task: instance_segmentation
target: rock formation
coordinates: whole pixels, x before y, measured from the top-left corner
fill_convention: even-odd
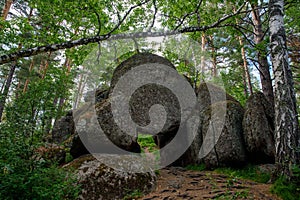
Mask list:
[[[59,144],[66,140],[69,137],[75,133],[75,126],[73,118],[73,111],[71,110],[72,111],[68,111],[66,115],[56,121],[53,127],[52,134],[52,139],[54,143]]]
[[[243,134],[242,125],[243,113],[244,113],[243,109],[239,103],[232,101],[223,101],[221,102],[215,103],[208,107],[204,112],[204,116],[199,133],[202,137],[203,147],[208,144],[206,142],[214,144],[210,152],[205,156],[207,149],[201,149],[199,154],[204,156],[203,161],[208,168],[212,168],[222,166],[229,166],[233,167],[240,166],[244,165],[246,161],[246,152],[244,146]],[[224,111],[225,114],[225,119],[224,124],[219,124],[224,116],[222,116]],[[214,108],[218,112],[211,113]],[[207,137],[207,140],[204,138]],[[209,145],[206,147],[209,148]]]
[[[271,105],[267,100],[263,93],[259,92],[254,94],[247,100],[245,109],[245,113],[243,123],[244,137],[247,151],[248,151],[251,162],[260,163],[273,163],[275,160],[275,153],[274,130],[274,111]]]
[[[103,155],[96,159],[92,155],[88,155],[77,158],[73,161],[65,166],[63,167],[66,168],[75,170],[75,173],[78,178],[78,183],[82,188],[78,199],[86,199],[93,200],[104,199],[102,200],[110,199],[114,199],[119,200],[123,199],[126,195],[136,191],[146,194],[150,192],[155,189],[156,183],[156,176],[154,172],[147,168],[145,164],[136,160],[129,159],[125,156],[117,161],[111,157],[107,155]],[[118,165],[124,169],[122,170],[117,170],[109,166],[114,164]],[[116,161],[116,163],[107,164],[108,160]],[[136,170],[140,170],[140,172],[133,172]]]

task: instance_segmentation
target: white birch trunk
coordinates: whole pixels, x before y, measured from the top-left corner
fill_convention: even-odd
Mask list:
[[[284,0],[270,0],[269,5],[269,13],[270,19],[269,23],[270,31],[270,36],[271,58],[273,67],[275,82],[275,120],[276,154],[276,161],[281,174],[285,175],[290,178],[292,174],[291,168],[293,164],[299,163],[299,151],[297,154],[297,148],[299,148],[299,130],[298,117],[296,107],[296,100],[293,85],[292,73],[289,65],[285,31],[283,18],[284,12]]]

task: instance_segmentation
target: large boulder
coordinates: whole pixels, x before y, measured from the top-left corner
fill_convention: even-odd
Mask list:
[[[156,63],[165,65],[175,69],[174,65],[169,61],[169,60],[157,55],[149,53],[139,53],[134,55],[128,59],[124,61],[114,70],[110,86],[110,92],[112,91],[119,80],[122,76],[135,67],[148,63]]]
[[[80,136],[83,135],[83,131],[86,134],[94,133],[96,131],[95,126],[90,126],[86,123],[78,123],[79,120],[84,121],[90,121],[92,117],[92,112],[91,114],[90,109],[93,104],[94,103],[85,103],[78,109],[72,111],[73,115],[72,116],[72,122],[74,126],[73,134],[68,137],[63,143],[64,146],[70,149],[70,154],[74,159],[86,154],[90,154],[88,150],[83,143]],[[81,135],[77,134],[79,132]],[[76,123],[76,128],[75,126]]]
[[[180,111],[180,105],[176,96],[170,89],[157,83],[149,83],[137,88],[130,96],[130,99],[126,99],[128,95],[126,92],[135,85],[130,82],[125,82],[126,86],[120,91],[114,89],[121,77],[130,71],[135,74],[134,78],[136,82],[142,81],[144,74],[148,77],[154,77],[161,79],[158,75],[165,74],[164,80],[166,84],[171,81],[174,81],[167,72],[157,71],[153,71],[153,65],[157,64],[163,67],[169,68],[175,71],[175,68],[169,60],[157,55],[149,53],[139,53],[122,62],[115,70],[111,81],[110,96],[113,96],[115,101],[122,101],[129,104],[129,108],[130,116],[134,123],[138,125],[139,130],[137,131],[147,134],[154,134],[156,130],[160,130],[162,132],[167,131],[176,124],[180,123],[181,114]],[[167,116],[163,128],[159,127],[159,125],[162,120],[156,122],[155,119],[164,119],[163,114],[158,116],[157,112],[155,113],[153,118],[151,118],[151,109],[153,105],[159,105],[164,107]],[[143,64],[143,74],[140,74],[140,70],[133,70]],[[120,107],[127,108],[126,105]],[[122,95],[117,94],[122,92]]]
[[[137,138],[126,134],[121,131],[119,127],[115,124],[110,108],[110,103],[109,99],[107,99],[95,104],[91,102],[85,104],[79,109],[74,112],[74,119],[76,126],[76,132],[65,143],[70,143],[66,146],[70,146],[70,153],[73,158],[77,158],[82,155],[90,153],[97,154],[105,154],[109,153],[116,154],[122,154],[130,152],[134,152],[139,153],[141,148],[137,142]]]
[[[45,144],[45,146],[41,146],[36,149],[35,149],[33,158],[35,159],[33,160],[40,161],[38,162],[45,164],[43,165],[50,166],[54,164],[54,163],[57,164],[61,165],[61,164],[65,163],[66,153],[64,147],[56,145],[57,144]]]
[[[84,97],[84,101],[87,102],[91,102],[93,98],[95,101],[96,102],[102,102],[100,101],[104,100],[108,98],[109,89],[103,88],[98,88],[98,89],[86,92],[85,96]]]
[[[211,83],[202,82],[196,91],[198,104],[198,111],[201,112],[205,109],[209,107],[211,105],[218,102],[228,100],[239,103],[238,102],[233,96],[232,96],[227,93],[226,92],[224,89],[218,86]]]
[[[172,141],[172,146],[174,150],[169,149],[167,151],[161,150],[161,155],[162,165],[169,163],[170,153],[174,155],[174,151],[181,148],[180,146],[185,146],[187,142],[188,134],[182,135],[181,138],[174,142],[173,138],[175,137],[182,122],[186,120],[194,105],[180,105],[179,99],[186,103],[190,101],[189,97],[183,94],[189,93],[195,94],[193,89],[185,78],[177,73],[172,63],[168,60],[160,56],[149,53],[140,53],[131,57],[119,65],[114,72],[111,83],[110,94],[110,98],[114,101],[123,102],[122,106],[117,107],[118,113],[126,113],[128,108],[130,116],[121,114],[117,115],[120,124],[127,124],[132,127],[125,127],[121,130],[127,130],[127,133],[132,133],[136,131],[137,133],[150,134],[154,135],[154,139],[160,149],[161,149]],[[148,77],[155,77],[155,82],[139,85],[129,96],[130,87],[134,87],[136,82],[143,82],[144,74]],[[113,138],[113,134],[109,134],[108,131],[115,134],[117,132],[112,130],[114,125],[107,128],[108,137],[116,144],[120,144],[122,141],[114,142],[123,138],[122,134]],[[131,80],[120,85],[121,77],[128,72],[134,74],[134,82]],[[172,83],[178,88],[178,82],[183,83],[184,87],[180,87],[180,91],[175,92],[164,85]],[[157,71],[153,70],[153,66],[160,66],[166,70]],[[103,114],[98,113],[99,119],[103,121]],[[141,74],[139,66],[143,66],[143,74]],[[117,90],[124,85],[127,85],[121,90]],[[183,161],[179,161],[175,163],[183,163]],[[160,113],[162,106],[164,110]],[[120,112],[123,107],[124,111]],[[126,135],[126,133],[119,132]]]
[[[197,105],[194,110],[191,116],[198,116],[199,121],[196,125],[193,120],[186,120],[186,131],[196,133],[190,146],[187,150],[179,160],[183,166],[190,164],[198,164],[204,161],[199,156],[200,151],[203,151],[203,148],[208,149],[212,148],[209,146],[205,146],[203,142],[207,143],[210,139],[209,136],[205,142],[204,140],[209,126],[214,124],[210,124],[211,114],[216,115],[213,117],[214,123],[218,125],[217,127],[220,129],[224,126],[224,132],[223,135],[226,135],[226,130],[227,125],[231,129],[238,129],[242,130],[240,126],[241,121],[235,120],[236,116],[232,116],[230,111],[226,115],[226,109],[227,103],[220,103],[223,102],[231,102],[237,109],[229,107],[229,109],[232,109],[238,113],[237,115],[240,116],[243,110],[239,102],[235,98],[228,94],[225,90],[218,86],[211,83],[204,83],[206,82],[200,84],[196,91],[197,95]],[[207,166],[217,166],[218,164],[211,162],[206,160]],[[230,116],[226,116],[232,120],[228,119],[225,124],[225,116],[229,114],[230,112]],[[237,143],[242,143],[239,138]],[[206,158],[209,160],[212,154]],[[208,152],[202,152],[202,153],[208,154]],[[221,129],[217,131],[223,132]],[[191,133],[187,135],[195,135]],[[220,163],[221,166],[224,163]],[[237,134],[240,135],[240,133]]]
[[[98,124],[97,119],[92,119],[94,113],[92,112],[94,108],[94,102],[91,102],[91,95],[95,95],[95,103],[100,103],[108,98],[108,89],[97,89],[96,91],[92,91],[88,92],[88,95],[85,99],[87,102],[77,109],[70,111],[64,116],[55,122],[52,134],[52,141],[58,144],[62,144],[66,147],[70,149],[70,153],[73,158],[77,158],[83,155],[90,153],[91,152],[87,149],[82,141],[82,137],[86,135],[90,136],[99,133],[99,128]],[[107,138],[102,134],[101,140],[107,143]],[[99,141],[99,134],[97,137],[97,141]],[[77,122],[75,128],[75,121]],[[81,121],[78,123],[79,119]],[[79,130],[80,136],[78,133]]]
[[[242,166],[246,161],[246,153],[244,145],[243,135],[242,128],[242,123],[244,111],[240,104],[236,102],[227,100],[227,101],[218,102],[213,104],[203,111],[204,116],[202,122],[200,129],[198,129],[198,137],[200,136],[203,142],[202,147],[200,150],[200,156],[204,156],[203,161],[208,168],[213,168],[222,166],[226,166],[233,167]]]
[[[102,131],[96,135],[95,140],[91,141],[98,146],[94,148],[99,150],[95,150],[99,153],[105,152],[106,153],[116,153],[120,154],[124,150],[130,152],[141,153],[141,148],[137,141],[137,135],[128,134],[121,129],[116,123],[111,109],[111,103],[109,98],[100,103],[96,104],[95,109],[96,107],[97,118]],[[120,148],[119,151],[116,146]],[[107,152],[104,151],[107,149]]]
[[[139,159],[135,160],[130,157],[122,157],[117,160],[110,156],[112,155],[102,155],[96,159],[90,155],[86,155],[75,160],[63,167],[73,169],[78,178],[78,183],[82,189],[80,193],[79,199],[99,200],[114,199],[118,200],[124,198],[128,194],[138,191],[142,193],[146,194],[150,192],[155,189],[156,183],[156,176],[154,172],[147,168],[146,164],[138,161]],[[116,165],[121,168],[112,168]],[[111,163],[108,162],[111,160]]]
[[[274,130],[274,110],[272,106],[265,97],[263,93],[259,92],[254,94],[247,100],[246,104],[244,117],[243,122],[244,137],[245,141],[246,149],[248,152],[250,160],[255,163],[274,163],[275,159],[275,153]]]
[[[71,110],[72,111],[68,111],[66,115],[56,121],[53,127],[52,134],[52,141],[57,144],[61,144],[64,141],[69,137],[75,133],[75,127],[73,117],[73,111]]]
[[[70,136],[70,138],[64,142],[64,145],[69,148],[70,155],[74,158],[74,159],[86,154],[89,154],[89,152],[86,148],[82,141],[77,132],[76,133]]]

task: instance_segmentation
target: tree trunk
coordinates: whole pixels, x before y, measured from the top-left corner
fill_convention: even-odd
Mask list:
[[[28,85],[30,81],[30,80],[31,79],[27,78],[24,85],[23,92],[24,93],[27,91]],[[34,60],[33,58],[30,64],[29,71],[29,75],[32,71],[34,66]]]
[[[204,32],[203,31],[201,38],[201,52],[202,54],[200,64],[201,68],[202,78],[204,81],[205,73],[205,58],[204,54],[206,49],[206,37]]]
[[[252,20],[254,25],[254,37],[256,45],[257,51],[257,56],[260,74],[261,83],[263,92],[273,107],[274,104],[274,96],[271,77],[270,74],[270,70],[267,58],[266,48],[261,46],[265,46],[264,45],[260,45],[263,41],[264,37],[264,33],[262,28],[262,24],[257,3],[253,4],[251,4],[252,8],[252,13],[251,11],[252,16]]]
[[[275,123],[276,145],[276,163],[282,175],[285,175],[289,178],[293,177],[291,167],[295,164],[299,164],[299,152],[297,152],[297,148],[299,148],[300,141],[299,132],[298,116],[296,108],[296,100],[294,91],[292,73],[289,65],[285,31],[283,18],[284,12],[284,0],[271,0],[269,3],[269,12],[270,20],[269,18],[270,36],[271,58],[273,67],[275,82]]]
[[[0,91],[1,95],[5,87],[5,85],[8,75],[6,75],[5,74],[3,83],[1,83],[2,85]]]
[[[13,78],[13,76],[15,72],[16,66],[16,62],[13,62],[12,66],[11,66],[9,74],[5,84],[4,90],[2,94],[1,93],[0,104],[0,122],[2,121],[2,117],[4,109],[5,104],[9,91]]]
[[[216,49],[214,45],[214,39],[212,35],[209,36],[211,45],[212,59],[212,77],[216,77],[217,75],[217,54]]]
[[[241,36],[238,36],[239,41],[241,48],[241,53],[243,62],[244,72],[244,77],[245,87],[248,89],[246,93],[245,91],[245,95],[248,96],[248,90],[251,96],[253,93],[252,85],[251,80],[251,79],[248,66],[246,56],[244,45],[243,41]]]
[[[74,98],[73,109],[76,109],[78,106],[80,102],[80,100],[82,96],[81,91],[82,93],[85,83],[86,76],[84,74],[80,74],[78,89],[77,90]]]
[[[5,83],[3,91],[1,94],[0,99],[0,122],[2,121],[2,117],[6,100],[9,92],[9,89],[11,85],[13,78],[14,73],[16,68],[16,62],[13,62],[11,66],[10,70]],[[2,14],[3,20],[6,20],[8,13],[13,2],[12,0],[7,0],[5,3]]]
[[[6,0],[2,13],[2,16],[3,20],[6,20],[7,17],[10,9],[13,2],[13,0]]]

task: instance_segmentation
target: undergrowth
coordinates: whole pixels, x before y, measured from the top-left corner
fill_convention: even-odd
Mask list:
[[[143,149],[147,148],[149,152],[153,152],[153,151],[157,150],[157,145],[155,143],[152,135],[143,134],[139,134],[138,137],[138,142],[142,149]]]
[[[259,183],[266,183],[270,180],[271,176],[269,173],[265,173],[260,171],[258,167],[253,165],[249,165],[245,167],[240,169],[230,168],[218,168],[215,170],[216,172],[228,175],[231,177],[243,179],[252,180]]]
[[[300,198],[300,166],[295,166],[293,169],[293,173],[294,177],[289,181],[287,178],[282,176],[277,179],[271,188],[271,192],[279,196],[284,200],[299,200]]]
[[[251,165],[249,165],[245,167],[240,169],[227,167],[218,168],[214,170],[215,172],[227,175],[233,178],[245,179],[252,180],[259,183],[267,183],[270,179],[270,174],[266,173],[260,171],[257,166]],[[202,171],[206,169],[204,164],[200,164],[198,165],[190,165],[185,168],[189,170]]]

